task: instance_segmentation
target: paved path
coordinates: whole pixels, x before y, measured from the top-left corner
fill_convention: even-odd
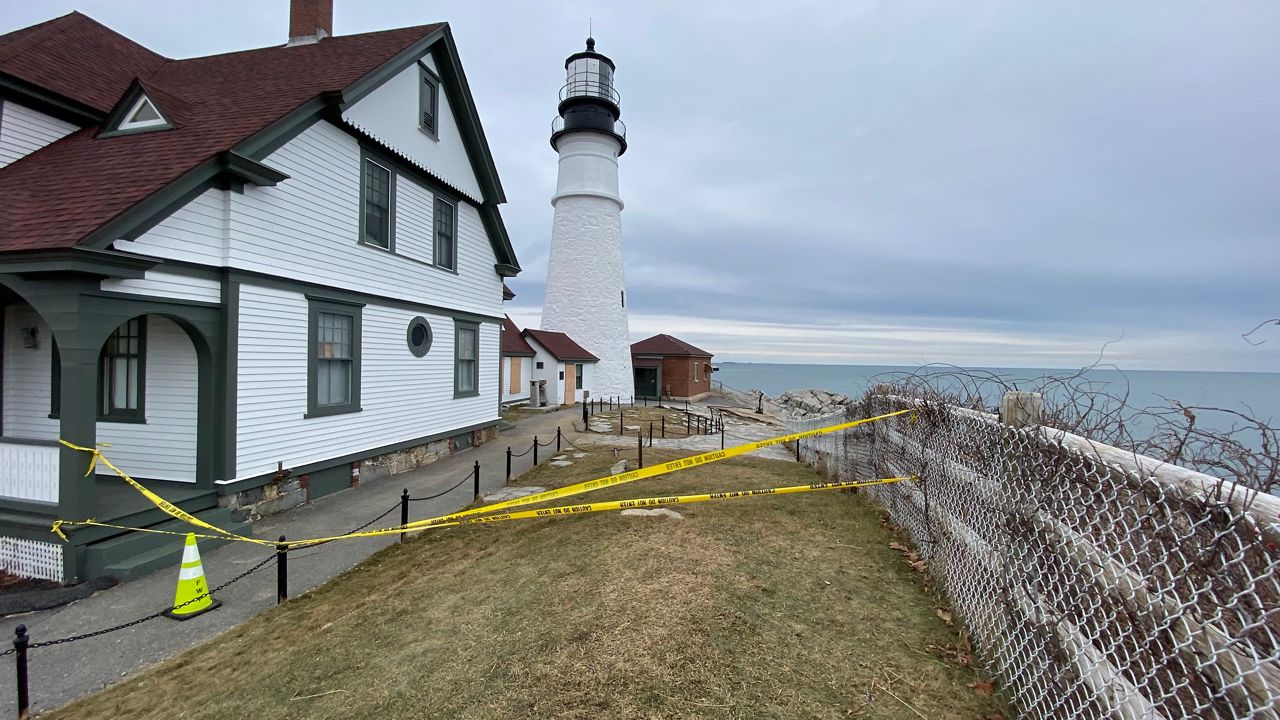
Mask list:
[[[762,440],[785,434],[784,423],[770,416],[764,416],[760,422],[754,419],[754,410],[740,413],[725,413],[724,421],[725,429],[724,447],[728,447],[749,442]],[[653,447],[686,450],[696,452],[707,452],[721,449],[721,438],[719,434],[709,435],[695,435],[684,438],[653,438]],[[689,403],[688,408],[690,412],[706,417],[710,416],[710,408],[714,407],[718,409],[734,406],[718,396],[711,396],[702,401]],[[780,444],[752,452],[753,456],[772,459],[793,460],[795,452]],[[616,444],[634,446],[634,440],[621,438],[615,434],[601,433],[592,433],[588,436],[598,443],[608,443],[616,439]],[[685,406],[672,404],[673,412],[677,410],[683,412]],[[604,423],[594,423],[599,427],[604,427]],[[611,426],[616,432],[616,421]]]
[[[241,623],[276,604],[276,568],[273,562],[214,596],[225,604],[221,609],[181,622],[160,618],[99,637],[30,651],[29,660],[32,710],[49,709],[98,690],[156,662],[172,656]],[[505,484],[505,452],[508,444],[517,452],[528,447],[534,434],[544,442],[554,439],[557,425],[571,438],[576,436],[572,421],[580,416],[579,408],[525,417],[495,440],[421,468],[349,489],[254,523],[253,535],[264,539],[316,537],[343,533],[393,507],[398,508],[374,526],[383,527],[399,523],[399,497],[404,487],[414,496],[428,496],[450,487],[470,473],[475,461],[481,462],[481,492],[496,490]],[[109,627],[151,614],[172,603],[177,568],[154,573],[60,608],[0,619],[0,647],[7,648],[17,625],[26,624],[33,642],[47,641]],[[297,596],[348,570],[378,550],[397,541],[393,538],[364,538],[289,553],[289,593]],[[207,580],[212,588],[273,555],[273,550],[244,543],[231,543],[202,553]],[[472,485],[470,481],[438,499],[411,504],[411,520],[446,514],[472,502]],[[0,716],[16,716],[16,696],[12,656],[0,660]],[[513,477],[533,467],[531,454],[513,460]],[[541,463],[554,455],[554,447],[540,449]]]

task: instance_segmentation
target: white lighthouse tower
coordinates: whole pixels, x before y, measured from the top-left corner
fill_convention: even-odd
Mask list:
[[[572,54],[565,62],[567,81],[560,93],[559,116],[554,120],[550,142],[559,155],[557,190],[552,199],[554,215],[544,306],[541,322],[542,329],[564,332],[598,358],[589,388],[593,397],[626,397],[634,393],[624,276],[620,212],[624,205],[618,190],[618,157],[626,151],[625,127],[620,121],[619,96],[613,86],[614,64],[609,58],[595,51],[595,39],[588,37],[585,51]]]

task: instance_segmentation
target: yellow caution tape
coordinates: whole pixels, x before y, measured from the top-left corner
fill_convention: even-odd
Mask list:
[[[390,528],[287,542],[288,547],[298,547],[336,540],[393,534],[436,526],[460,525],[464,519],[512,507],[537,503],[590,492],[716,462],[752,452],[770,446],[850,429],[868,423],[916,412],[911,408],[873,417],[743,444],[722,450],[705,453],[645,468],[612,475],[456,513],[421,520]],[[144,487],[117,467],[97,449],[84,447],[60,440],[67,447],[92,454],[89,473],[99,460],[164,512],[175,518],[219,534],[219,538],[276,547],[277,543],[239,535],[207,523],[184,511]],[[63,525],[104,525],[91,521],[70,521],[58,520],[51,529],[65,541],[67,537],[60,531]]]
[[[905,476],[865,481],[843,481],[771,488],[686,495],[665,496],[569,505],[479,517],[470,517],[450,522],[412,528],[407,525],[330,537],[278,543],[257,541],[262,544],[277,546],[284,545],[291,549],[297,549],[338,539],[394,535],[473,524],[484,524],[507,521],[568,516],[572,515],[638,508],[643,508],[772,495],[781,495],[828,490],[851,489],[915,480],[917,476]],[[59,524],[93,526],[185,537],[194,533],[128,527],[89,520],[85,521],[59,521]],[[194,535],[201,538],[227,540],[226,536]]]

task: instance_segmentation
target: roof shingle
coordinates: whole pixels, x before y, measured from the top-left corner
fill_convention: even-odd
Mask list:
[[[536,353],[523,337],[520,330],[510,318],[504,315],[501,342],[501,355],[534,356]]]
[[[531,337],[550,352],[558,361],[580,361],[595,362],[599,359],[580,346],[565,333],[554,331],[527,329],[521,334],[527,337]]]
[[[675,337],[667,334],[659,334],[630,345],[632,354],[701,356],[712,357],[712,354]]]
[[[137,76],[154,97],[162,112],[178,116],[174,129],[97,138],[95,128],[84,128],[0,170],[0,251],[36,251],[71,247],[124,212],[224,150],[228,150],[325,92],[342,90],[442,26],[438,24],[327,38],[313,44],[274,47],[182,60],[167,60],[78,13],[0,37],[0,71],[54,90],[104,111],[110,110]],[[103,68],[98,74],[83,69],[87,62]],[[83,70],[87,73],[85,82],[72,77]]]

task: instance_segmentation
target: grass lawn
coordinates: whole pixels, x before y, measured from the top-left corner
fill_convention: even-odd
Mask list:
[[[607,513],[430,531],[383,552],[326,585],[122,683],[49,714],[50,718],[495,718],[989,718],[1003,712],[972,669],[956,664],[957,631],[945,625],[918,574],[909,567],[877,510],[860,494],[823,492],[679,506],[686,519],[636,518]],[[741,458],[582,496],[594,500],[813,483],[812,471],[788,462]],[[543,466],[521,477],[523,483],[556,486],[606,474],[614,453],[599,448],[567,468]],[[647,450],[646,461],[655,462],[682,457],[682,453]]]

